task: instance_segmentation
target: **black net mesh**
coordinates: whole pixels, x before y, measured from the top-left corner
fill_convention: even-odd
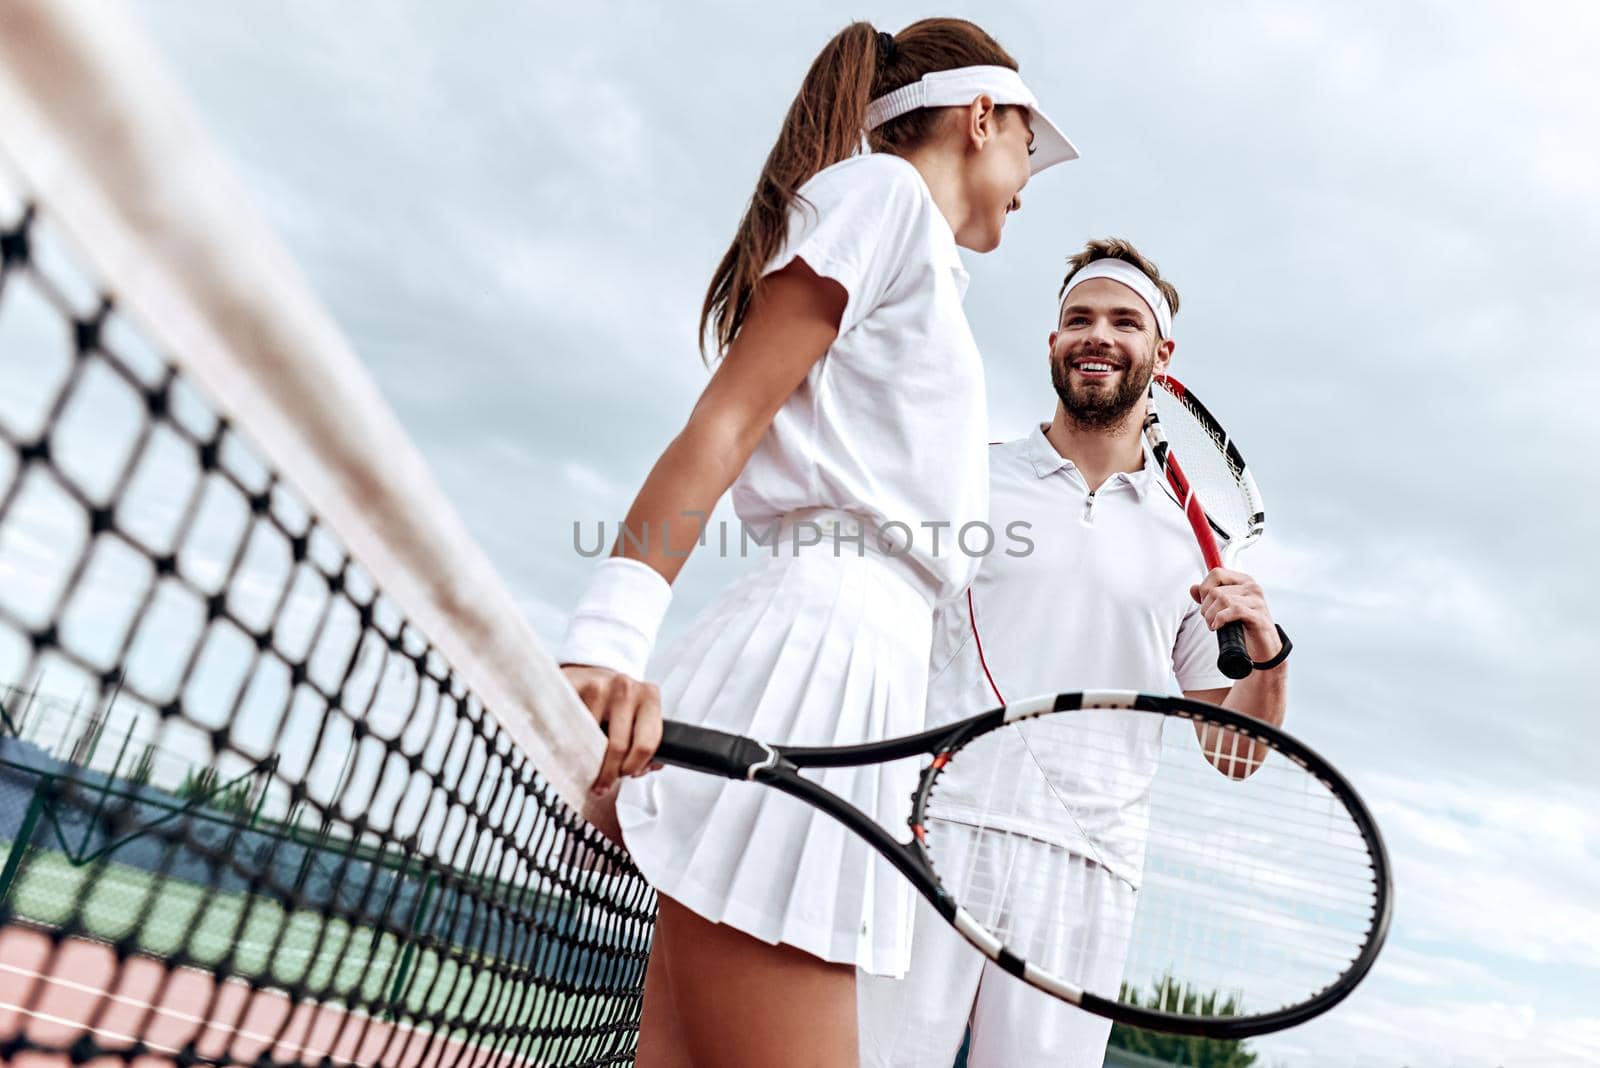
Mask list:
[[[0,1060],[62,1058],[265,1064],[314,1063],[598,1065],[632,1063],[654,897],[624,856],[563,805],[505,731],[292,492],[293,472],[274,472],[116,308],[108,287],[82,274],[37,207],[0,198],[0,963]]]

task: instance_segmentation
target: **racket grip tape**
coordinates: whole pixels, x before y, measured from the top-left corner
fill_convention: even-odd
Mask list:
[[[1224,624],[1218,633],[1219,653],[1217,663],[1218,668],[1226,677],[1236,680],[1243,679],[1252,673],[1253,663],[1246,646],[1243,623],[1237,620]]]
[[[665,763],[735,779],[747,779],[751,768],[771,761],[773,752],[753,739],[730,733],[665,719],[661,741],[654,758]]]

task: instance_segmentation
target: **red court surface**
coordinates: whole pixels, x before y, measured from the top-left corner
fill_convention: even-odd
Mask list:
[[[297,1005],[274,991],[253,991],[241,981],[220,981],[207,972],[184,969],[169,970],[157,961],[131,957],[118,971],[115,953],[104,944],[69,939],[55,949],[45,933],[17,927],[0,928],[0,1043],[23,1034],[36,1043],[67,1047],[88,1033],[101,1048],[128,1048],[141,1036],[153,1056],[135,1059],[130,1064],[143,1068],[171,1063],[171,1056],[193,1041],[201,1057],[249,1062],[270,1049],[272,1059],[416,1068],[426,1065],[532,1065],[510,1054],[439,1039],[414,1028],[383,1022],[333,1006]],[[74,1063],[66,1054],[27,1053],[8,1061],[16,1068],[57,1068]],[[86,1062],[122,1065],[121,1056]]]

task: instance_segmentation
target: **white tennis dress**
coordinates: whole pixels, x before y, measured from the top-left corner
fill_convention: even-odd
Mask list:
[[[766,268],[769,274],[798,258],[849,293],[837,340],[778,413],[733,488],[734,510],[755,534],[776,531],[776,550],[752,549],[761,559],[712,603],[656,663],[666,716],[779,743],[847,744],[909,733],[922,727],[933,605],[965,588],[976,562],[953,546],[952,532],[987,517],[986,396],[980,357],[961,307],[967,280],[951,231],[914,166],[893,155],[871,153],[830,166],[802,186],[783,250]],[[670,768],[623,785],[617,808],[626,843],[640,869],[658,890],[709,920],[730,924],[765,942],[790,944],[827,961],[853,963],[870,973],[902,974],[908,965],[913,892],[889,865],[827,815],[768,788]],[[891,827],[903,823],[917,772],[913,761],[886,767],[828,769],[817,780]]]
[[[1187,590],[1206,570],[1191,530],[1148,453],[1141,471],[1115,474],[1092,493],[1080,473],[1038,429],[1024,438],[990,448],[991,526],[1025,523],[1032,549],[1024,555],[992,554],[984,560],[969,595],[942,605],[936,621],[927,719],[931,726],[1040,693],[1106,688],[1166,691],[1174,677],[1185,692],[1230,686],[1216,668],[1217,642]],[[1093,990],[1117,989],[1141,879],[1149,783],[1157,769],[1160,724],[1117,715],[1125,761],[1074,761],[1073,753],[1086,739],[1099,750],[1107,746],[1107,721],[1053,723],[1030,733],[1027,749],[1000,734],[984,760],[954,761],[938,787],[941,812],[959,821],[962,811],[1025,836],[988,835],[969,823],[929,821],[946,871],[958,871],[977,850],[976,862],[1002,872],[1019,893],[1050,886],[1056,922],[1010,933],[1024,956]],[[1111,1022],[1066,1004],[1001,972],[926,905],[918,905],[911,972],[901,981],[862,976],[858,984],[862,1068],[950,1065],[971,1022],[971,1068],[1100,1068]],[[1052,790],[998,819],[985,800],[1010,769],[1033,771],[1049,774]],[[1076,815],[1070,826],[1056,818],[1063,803]],[[1132,771],[1112,777],[1099,773],[1117,763]],[[1127,976],[1141,986],[1153,976]]]

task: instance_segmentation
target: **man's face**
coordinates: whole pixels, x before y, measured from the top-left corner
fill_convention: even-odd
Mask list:
[[[1142,403],[1153,374],[1166,369],[1173,342],[1159,339],[1152,313],[1139,296],[1118,281],[1097,277],[1072,288],[1057,329],[1049,338],[1052,381],[1067,415],[1079,426],[1088,429],[1108,429],[1121,425],[1135,409],[1142,416]]]

